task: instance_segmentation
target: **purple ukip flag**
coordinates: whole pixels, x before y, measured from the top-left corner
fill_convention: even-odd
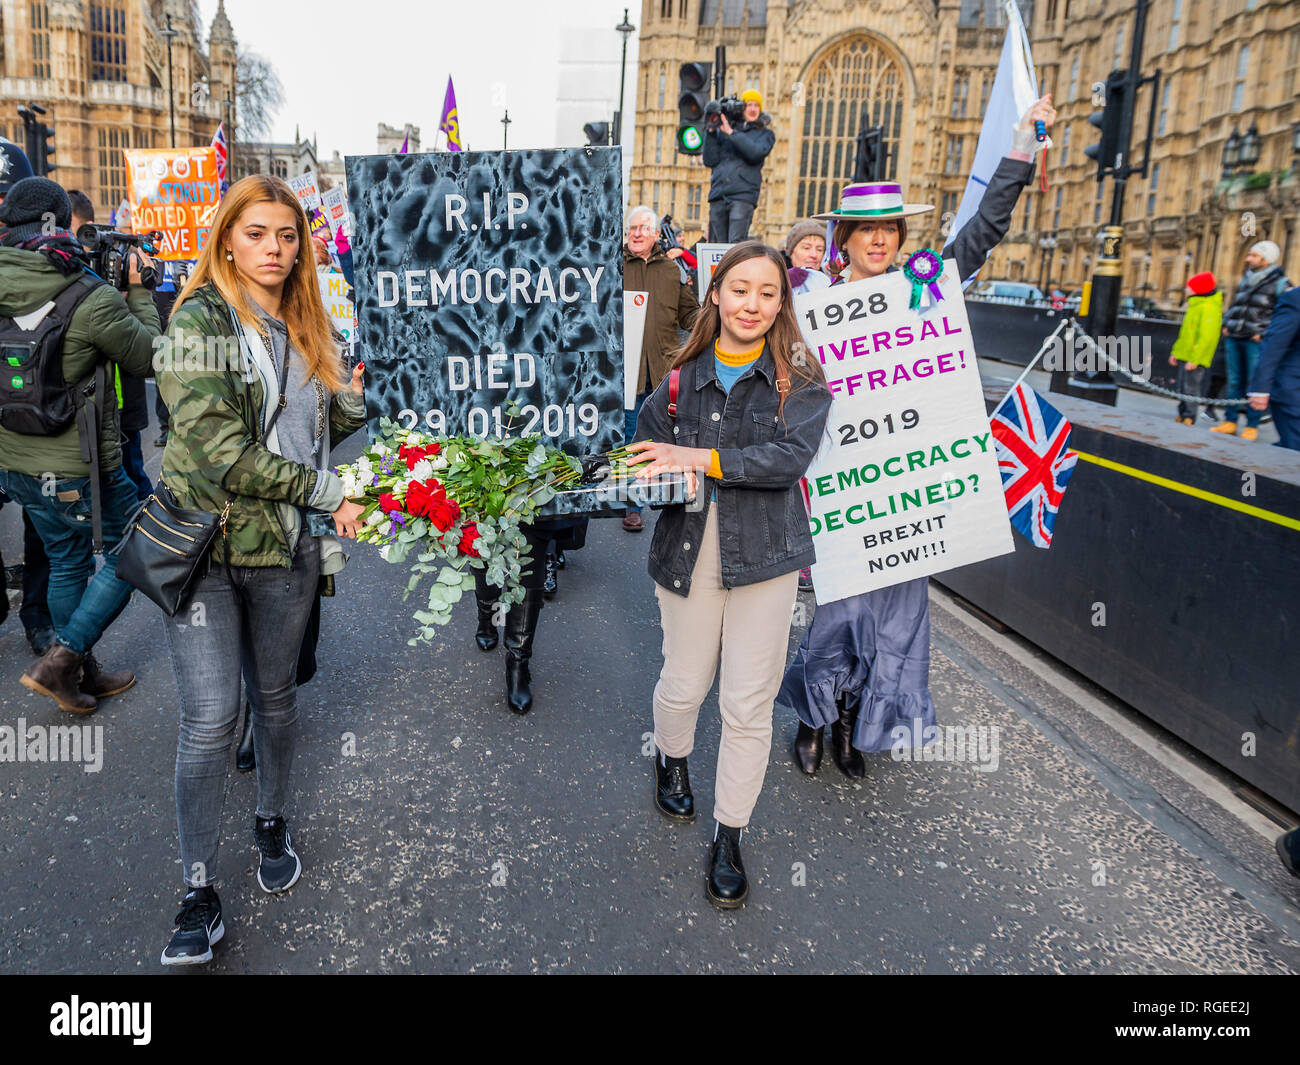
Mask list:
[[[447,136],[447,150],[452,151],[461,151],[463,147],[460,135],[455,94],[451,77],[449,76],[439,130]]]

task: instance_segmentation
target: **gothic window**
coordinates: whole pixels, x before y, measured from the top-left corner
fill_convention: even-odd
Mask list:
[[[124,0],[111,0],[107,2],[91,3],[90,11],[91,77],[93,81],[127,81],[126,52],[127,16]]]
[[[966,117],[970,85],[970,73],[962,72],[956,75],[954,79],[952,96],[950,117],[958,118],[959,117]]]
[[[1244,102],[1244,96],[1250,61],[1250,44],[1243,44],[1238,55],[1238,62],[1232,97],[1231,110],[1235,112],[1240,111]]]
[[[699,222],[701,217],[702,188],[698,185],[690,185],[687,190],[687,203],[686,216],[688,222]]]
[[[963,137],[950,134],[947,141],[947,148],[943,173],[951,175],[961,174],[962,170]]]
[[[887,173],[890,178],[898,171],[898,149],[905,109],[903,73],[898,60],[875,41],[865,36],[847,40],[815,61],[805,80],[807,90],[803,116],[796,214],[800,218],[837,207],[840,189],[852,181],[858,137],[864,127],[881,127],[887,152]]]
[[[36,78],[47,78],[51,77],[48,4],[42,0],[36,0],[30,4],[30,16],[33,66],[32,75]]]
[[[126,197],[126,171],[123,150],[131,147],[130,129],[106,128],[100,127],[97,132],[98,142],[98,170],[100,202],[103,207],[113,209]]]

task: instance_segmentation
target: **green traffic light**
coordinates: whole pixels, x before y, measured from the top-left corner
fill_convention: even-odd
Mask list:
[[[693,153],[701,150],[703,142],[702,134],[698,127],[692,126],[687,126],[679,130],[678,137],[679,143],[684,151]]]

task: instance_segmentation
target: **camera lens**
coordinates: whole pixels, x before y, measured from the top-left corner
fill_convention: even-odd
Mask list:
[[[86,223],[77,230],[77,239],[84,245],[90,248],[96,247],[99,242],[99,232],[97,226],[93,223]]]

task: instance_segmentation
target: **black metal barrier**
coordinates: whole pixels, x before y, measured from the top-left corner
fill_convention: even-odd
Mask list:
[[[1016,534],[1016,553],[938,575],[937,580],[1292,810],[1300,810],[1300,452],[1201,433],[1154,416],[1123,411],[1053,394],[1049,400],[1074,424],[1070,444],[1081,456],[1061,506],[1051,549],[1038,549]],[[986,389],[990,410],[1003,396]]]
[[[1056,329],[1063,313],[1046,306],[1001,303],[967,298],[966,307],[977,350],[980,356],[1023,366],[1036,354],[1044,339]],[[1175,372],[1168,359],[1180,327],[1178,322],[1121,316],[1118,320],[1116,336],[1126,338],[1127,349],[1137,351],[1137,344],[1150,345],[1152,383],[1168,388],[1174,387]],[[1135,387],[1120,374],[1114,374],[1117,381],[1122,387]]]

